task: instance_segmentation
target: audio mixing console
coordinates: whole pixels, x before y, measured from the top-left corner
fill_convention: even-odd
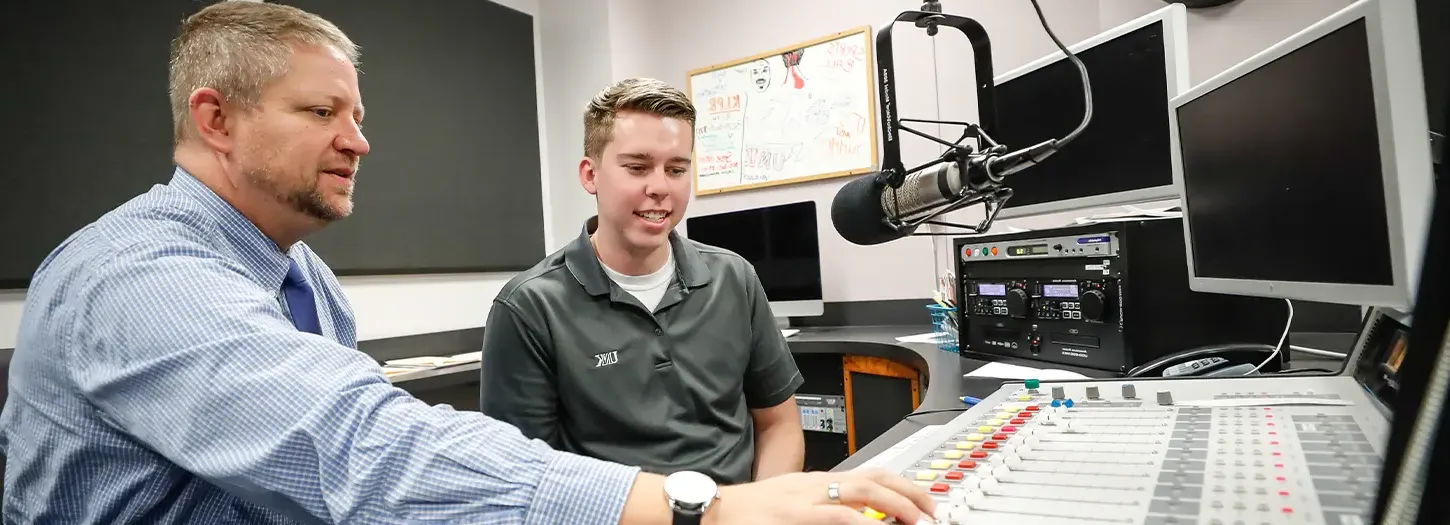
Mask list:
[[[1350,377],[1263,377],[1040,383],[1032,381],[1009,384],[884,465],[928,489],[938,500],[937,522],[946,524],[1063,525],[1144,524],[1311,524],[1356,525],[1370,522],[1389,425],[1387,411]]]

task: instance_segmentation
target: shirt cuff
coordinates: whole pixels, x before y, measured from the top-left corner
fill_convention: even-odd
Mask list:
[[[558,453],[540,481],[525,519],[526,524],[549,525],[567,523],[573,525],[615,525],[619,523],[626,500],[640,469],[569,453]]]

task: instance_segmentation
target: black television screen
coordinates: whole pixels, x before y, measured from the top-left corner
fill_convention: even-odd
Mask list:
[[[1165,23],[1159,20],[1076,53],[1088,71],[1093,101],[1093,117],[1081,135],[1038,165],[1011,175],[1005,183],[1015,191],[1003,210],[1032,206],[1043,211],[1117,204],[1110,194],[1154,188],[1171,197],[1172,174],[1168,127],[1169,75],[1165,65]],[[1085,110],[1082,80],[1077,67],[1064,57],[1043,67],[995,85],[996,128],[988,131],[994,140],[1015,150],[1065,136],[1081,124]]]
[[[685,230],[689,239],[735,252],[753,264],[768,298],[771,302],[814,300],[822,300],[821,264],[818,237],[816,204],[812,200],[775,206],[692,217],[685,220]]]

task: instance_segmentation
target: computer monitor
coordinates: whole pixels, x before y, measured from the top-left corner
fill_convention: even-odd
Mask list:
[[[685,220],[684,229],[687,237],[701,243],[729,250],[741,256],[753,265],[759,277],[774,316],[778,318],[820,316],[824,311],[816,202],[804,201],[773,206],[690,217]]]
[[[1426,113],[1413,2],[1401,0],[1361,0],[1174,98],[1171,116],[1175,187],[1181,192],[1190,286],[1195,291],[1274,297],[1409,310],[1412,305],[1433,191]]]
[[[1169,148],[1167,115],[1169,99],[1187,89],[1190,84],[1185,7],[1180,4],[1171,4],[1069,47],[1088,70],[1093,102],[1093,118],[1080,136],[1040,164],[1010,176],[1005,183],[1015,191],[999,215],[999,219],[1070,210],[1153,201],[1175,197]],[[995,85],[996,128],[987,130],[994,140],[1015,149],[1066,136],[1079,125],[1085,111],[1082,84],[1077,68],[1059,51],[994,78]]]

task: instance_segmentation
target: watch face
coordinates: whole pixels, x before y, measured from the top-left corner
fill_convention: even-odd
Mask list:
[[[694,506],[706,504],[717,495],[717,484],[707,476],[698,472],[682,471],[670,475],[666,478],[664,489],[667,495],[681,504]]]

